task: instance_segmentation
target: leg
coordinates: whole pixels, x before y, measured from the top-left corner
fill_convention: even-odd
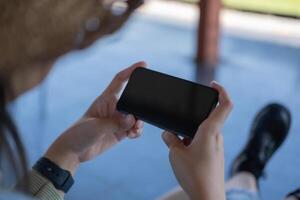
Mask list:
[[[291,196],[289,196],[291,197],[288,197],[284,200],[300,200],[295,197]]]
[[[258,193],[257,181],[256,179],[251,173],[247,172],[241,172],[236,174],[229,180],[228,180],[225,186],[226,188],[226,194],[227,200],[256,200],[260,199]]]
[[[233,163],[231,171],[231,179],[226,183],[227,195],[228,198],[230,193],[236,193],[233,195],[240,198],[241,197],[248,196],[254,199],[259,199],[258,190],[258,182],[261,177],[268,162],[284,141],[288,134],[291,121],[291,116],[288,110],[283,106],[276,104],[270,104],[262,109],[257,115],[254,120],[251,129],[249,139],[245,147]]]
[[[257,194],[258,190],[256,185],[256,181],[255,177],[251,174],[246,172],[246,173],[242,172],[242,173],[236,175],[226,183],[226,192],[227,200],[258,200],[259,198]],[[179,187],[177,187],[159,199],[160,200],[189,200],[189,198],[183,190]]]
[[[225,186],[226,187],[226,191],[229,191],[235,189],[247,190],[254,193],[258,193],[258,189],[257,182],[256,178],[250,173],[248,172],[240,172],[232,177],[230,180],[228,180]]]
[[[246,172],[240,172],[242,173],[236,175],[229,180],[226,184],[227,198],[227,200],[258,200],[259,198],[257,194],[258,194],[258,189],[256,180],[254,176],[253,175]],[[171,191],[161,198],[158,200],[189,200],[188,196],[185,193],[180,187],[178,187]],[[286,197],[285,200],[300,200],[300,190],[295,191],[299,193],[297,193],[293,192]]]

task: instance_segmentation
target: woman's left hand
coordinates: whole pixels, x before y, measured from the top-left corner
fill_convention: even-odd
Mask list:
[[[225,199],[224,180],[224,152],[223,137],[221,133],[221,130],[233,107],[232,102],[226,90],[222,86],[215,82],[213,82],[212,87],[219,92],[219,103],[218,105],[209,116],[199,127],[190,145],[186,146],[182,140],[172,133],[164,132],[163,138],[170,150],[169,153],[169,158],[175,175],[179,183],[183,189],[191,199],[212,200],[220,200]]]
[[[126,137],[133,138],[140,136],[143,126],[143,122],[135,119],[134,115],[126,115],[119,113],[116,109],[116,105],[118,100],[118,96],[124,84],[128,79],[133,71],[137,68],[146,66],[145,62],[139,62],[124,70],[118,73],[103,93],[99,96],[80,120],[62,134],[51,146],[46,153],[45,156],[46,157],[54,162],[64,169],[68,170],[73,174],[81,162],[90,160],[102,153]]]

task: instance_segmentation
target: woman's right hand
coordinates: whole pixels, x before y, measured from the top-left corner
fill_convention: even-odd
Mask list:
[[[136,138],[141,135],[143,127],[143,122],[135,119],[133,115],[125,115],[116,110],[118,99],[118,97],[125,83],[129,78],[133,71],[139,67],[146,67],[146,63],[142,62],[138,62],[122,71],[118,73],[106,89],[93,103],[81,119],[68,129],[59,137],[56,140],[50,147],[44,156],[46,157],[64,169],[69,171],[73,174],[82,162],[88,161],[98,156],[121,141],[126,138]]]
[[[219,104],[206,120],[200,125],[196,134],[191,144],[186,147],[181,140],[173,134],[168,132],[163,132],[163,138],[170,150],[169,155],[170,161],[175,175],[181,186],[191,199],[214,200],[225,200],[224,179],[224,161],[223,138],[221,134],[221,130],[225,121],[232,109],[232,103],[225,89],[214,81],[211,86],[219,92]]]

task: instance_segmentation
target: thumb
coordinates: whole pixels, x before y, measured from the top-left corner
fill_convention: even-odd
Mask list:
[[[180,148],[184,147],[183,143],[182,142],[176,135],[166,131],[164,133],[163,131],[162,137],[165,143],[170,149],[174,147]]]

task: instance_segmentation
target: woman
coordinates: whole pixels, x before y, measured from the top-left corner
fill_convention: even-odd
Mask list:
[[[92,159],[99,155],[109,148],[126,138],[136,138],[142,133],[143,122],[137,120],[131,115],[123,115],[116,111],[117,96],[126,81],[134,69],[147,66],[144,62],[139,62],[117,74],[105,91],[98,97],[83,116],[77,122],[58,137],[38,162],[34,165],[33,170],[28,170],[24,149],[16,128],[6,109],[7,104],[15,99],[21,94],[39,84],[45,77],[51,69],[53,64],[58,57],[72,50],[86,47],[97,39],[114,32],[126,21],[133,11],[142,3],[136,0],[126,2],[93,0],[45,0],[41,1],[33,0],[24,1],[19,0],[0,1],[0,22],[1,26],[0,37],[1,50],[0,69],[0,110],[0,136],[1,160],[8,159],[14,170],[18,183],[14,191],[2,189],[0,195],[0,199],[25,199],[33,197],[41,199],[62,199],[73,183],[73,176],[81,163]],[[188,146],[183,145],[182,141],[172,134],[164,131],[163,138],[170,149],[170,160],[175,174],[180,184],[191,199],[201,199],[208,200],[225,199],[224,186],[224,172],[223,141],[220,132],[224,122],[231,110],[232,104],[225,90],[218,84],[214,82],[211,86],[219,91],[219,105],[200,127],[192,143]],[[1,169],[3,175],[7,173]]]

